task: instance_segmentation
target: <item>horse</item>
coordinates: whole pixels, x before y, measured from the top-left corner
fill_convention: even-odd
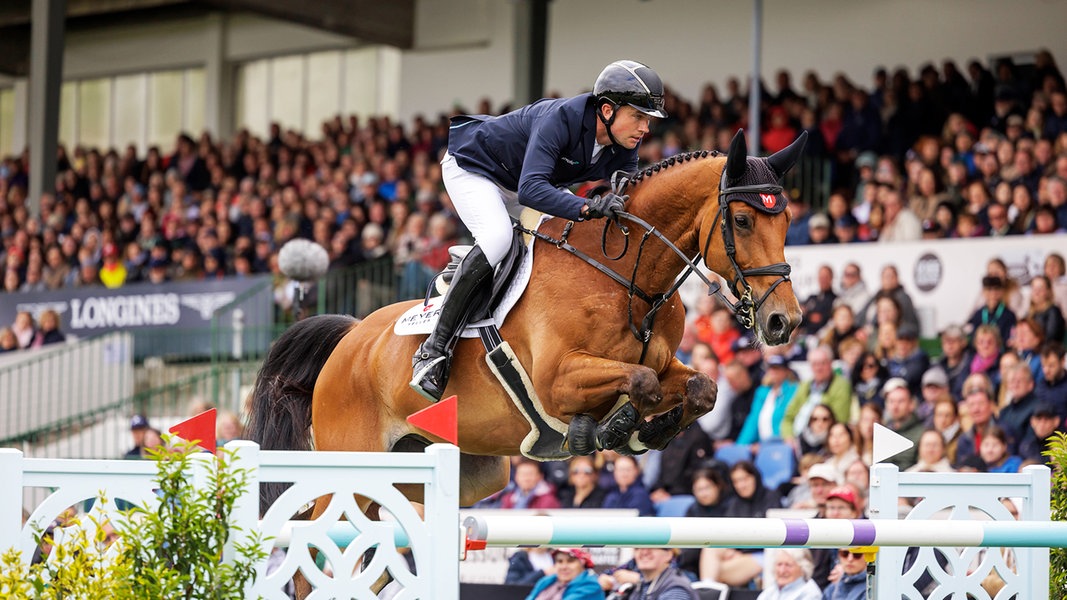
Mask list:
[[[786,149],[766,158],[748,157],[743,131],[737,133],[726,155],[702,150],[672,157],[633,175],[617,189],[630,197],[617,222],[547,219],[532,244],[533,268],[528,286],[499,330],[526,371],[545,412],[581,431],[567,437],[572,454],[586,454],[606,446],[634,452],[663,447],[677,434],[715,406],[716,382],[676,359],[686,312],[677,292],[684,275],[698,271],[696,260],[723,276],[737,300],[727,299],[713,282],[705,281],[768,346],[785,343],[802,318],[784,259],[784,241],[790,218],[779,179],[792,167],[803,148],[803,136]],[[405,418],[429,404],[409,387],[410,359],[421,339],[393,334],[395,321],[419,300],[386,306],[360,321],[344,315],[320,315],[296,322],[276,341],[263,364],[250,397],[249,436],[265,449],[355,451],[414,451],[440,439],[411,427]],[[506,487],[512,457],[531,427],[485,363],[486,353],[477,338],[460,340],[454,350],[451,378],[444,394],[458,396],[458,442],[461,452],[460,503],[467,506]],[[630,241],[638,228],[645,230],[640,243]]]

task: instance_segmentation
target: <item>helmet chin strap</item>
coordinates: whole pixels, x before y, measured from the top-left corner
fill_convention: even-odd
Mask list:
[[[617,114],[617,112],[619,105],[608,101],[598,103],[596,113],[601,122],[606,126],[607,134],[612,144],[621,146],[620,142],[615,138],[611,129]],[[610,103],[612,107],[612,114],[610,118],[606,118],[604,117],[601,109],[603,105]]]

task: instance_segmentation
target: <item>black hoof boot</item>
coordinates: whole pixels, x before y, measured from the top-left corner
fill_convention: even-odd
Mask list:
[[[638,436],[638,440],[647,447],[651,449],[661,450],[681,432],[680,424],[684,409],[679,405],[670,411],[641,424]]]
[[[638,456],[643,454],[647,452],[649,448],[635,449],[629,445],[624,445],[619,447],[615,450],[618,454],[626,456]]]
[[[596,443],[596,430],[597,424],[594,418],[586,414],[575,414],[571,421],[566,436],[566,446],[570,453],[575,456],[590,455],[594,454],[597,450]]]
[[[615,450],[627,446],[631,435],[638,424],[639,415],[637,410],[632,403],[628,402],[614,413],[608,416],[601,425],[597,426],[596,437],[599,448],[605,450]]]

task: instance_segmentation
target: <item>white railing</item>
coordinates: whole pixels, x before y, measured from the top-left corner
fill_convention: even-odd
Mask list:
[[[423,453],[371,453],[262,451],[253,442],[235,441],[225,446],[235,451],[235,464],[251,474],[233,510],[232,524],[249,533],[258,531],[264,536],[263,547],[269,553],[278,537],[291,537],[284,561],[268,574],[266,562],[259,564],[256,583],[247,590],[250,597],[286,599],[283,589],[298,569],[323,597],[374,598],[370,586],[386,571],[405,589],[404,599],[451,600],[458,598],[461,539],[458,521],[459,450],[451,445],[432,445]],[[147,461],[39,459],[23,457],[19,450],[0,448],[0,479],[10,490],[0,496],[0,549],[16,547],[28,563],[37,545],[34,532],[42,530],[67,509],[94,498],[103,490],[110,500],[120,499],[140,504],[158,502],[155,492],[156,463]],[[289,519],[308,503],[331,494],[330,503],[317,520],[294,527]],[[259,483],[280,482],[292,484],[259,519]],[[25,526],[21,521],[24,489],[44,487],[52,490],[43,502],[34,507]],[[369,521],[356,504],[357,495],[389,508],[390,523]],[[210,471],[212,454],[195,455],[188,478],[196,485]],[[421,487],[424,492],[424,518],[396,487]],[[354,538],[339,546],[329,535],[341,518],[350,521]],[[319,570],[311,546],[331,565],[333,575],[327,576]],[[396,548],[397,537],[408,547],[415,565],[413,570]],[[360,568],[356,568],[370,548],[377,548],[374,558]],[[113,501],[102,511],[118,518]],[[231,561],[233,542],[231,538],[225,558]]]
[[[55,427],[72,413],[87,414],[102,411],[131,396],[134,388],[133,338],[129,333],[115,332],[71,343],[46,346],[39,349],[0,354],[0,441]]]
[[[1050,470],[1042,465],[1027,466],[1020,473],[1003,474],[981,473],[920,473],[900,472],[894,465],[878,464],[872,468],[870,494],[871,519],[901,519],[901,499],[914,503],[904,520],[948,519],[956,521],[993,521],[1013,523],[1017,520],[1033,525],[1050,521]],[[986,575],[995,570],[1006,586],[995,598],[1024,598],[1028,600],[1049,600],[1049,549],[1045,547],[1007,548],[917,547],[909,557],[907,547],[882,548],[878,553],[875,580],[876,598],[984,598],[988,596],[980,586]],[[1017,506],[1018,520],[1014,517],[1003,502],[1006,498]],[[1014,561],[1007,560],[1008,553],[1014,553]],[[918,587],[932,587],[924,591]]]
[[[282,544],[289,548],[283,562],[268,574],[263,562],[248,595],[285,599],[283,588],[299,569],[323,597],[376,598],[369,588],[386,570],[404,590],[404,599],[457,600],[459,587],[459,560],[464,548],[459,526],[459,450],[451,445],[432,445],[423,453],[261,452],[255,443],[239,441],[226,445],[235,452],[235,463],[252,474],[232,513],[232,523],[249,532],[261,531],[265,551]],[[757,526],[741,528],[729,541],[732,546],[751,544],[832,546],[884,543],[876,561],[875,598],[922,598],[917,583],[927,571],[938,586],[933,597],[986,596],[979,586],[985,575],[995,569],[1007,585],[998,598],[1014,595],[1031,600],[1048,599],[1049,550],[1027,537],[1058,536],[1048,545],[1063,546],[1067,541],[1059,536],[1063,523],[1040,525],[1049,520],[1050,474],[1045,466],[1031,466],[1016,474],[968,474],[899,473],[893,465],[875,465],[871,475],[871,521],[813,522],[762,520],[760,526],[780,528],[761,537]],[[107,497],[145,504],[159,501],[153,491],[157,465],[147,461],[32,459],[13,449],[0,449],[0,481],[24,493],[27,488],[48,488],[52,492],[32,510],[28,524],[20,523],[23,493],[0,493],[0,550],[16,546],[28,561],[36,546],[35,534],[68,508],[105,492]],[[502,537],[483,528],[482,541],[494,536],[518,545],[715,545],[711,532],[701,538],[699,525],[725,530],[729,520],[641,519],[624,520],[586,517],[575,523],[562,519],[506,515],[493,526],[511,533]],[[259,483],[292,484],[259,519]],[[934,535],[935,519],[974,519],[1008,521],[980,527],[962,523],[950,533]],[[306,523],[289,520],[310,502],[329,494],[331,502],[315,520]],[[189,481],[203,481],[214,458],[206,454],[194,456]],[[357,499],[374,501],[385,508],[387,523],[365,518]],[[396,486],[421,487],[425,493],[423,517]],[[906,519],[920,521],[886,528],[886,520],[899,519],[901,498],[915,502]],[[955,547],[918,549],[905,565],[905,546],[930,542],[934,538]],[[1000,551],[960,546],[990,546],[1014,544],[1014,568]],[[1012,498],[1024,523],[1017,523],[1001,501]],[[331,566],[331,576],[320,571],[311,548]],[[399,548],[409,547],[415,568],[410,568]],[[367,549],[377,548],[373,559],[361,565]],[[536,523],[535,534],[521,528]],[[930,532],[913,533],[916,527],[928,527]],[[232,539],[225,559],[232,560]]]

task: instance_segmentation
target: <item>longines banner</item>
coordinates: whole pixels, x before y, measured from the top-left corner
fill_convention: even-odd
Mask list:
[[[245,328],[254,329],[271,325],[273,317],[272,294],[269,275],[249,278],[161,284],[130,284],[117,289],[108,289],[102,286],[71,288],[51,292],[0,294],[0,323],[11,324],[17,312],[28,311],[36,317],[47,308],[59,312],[62,332],[82,338],[113,330],[137,332],[161,328],[183,328],[203,331],[202,339],[191,345],[209,349],[208,329],[214,312],[242,297],[239,306]],[[233,311],[225,311],[219,324],[223,328],[233,328]],[[144,357],[146,349],[138,348],[137,354]]]

